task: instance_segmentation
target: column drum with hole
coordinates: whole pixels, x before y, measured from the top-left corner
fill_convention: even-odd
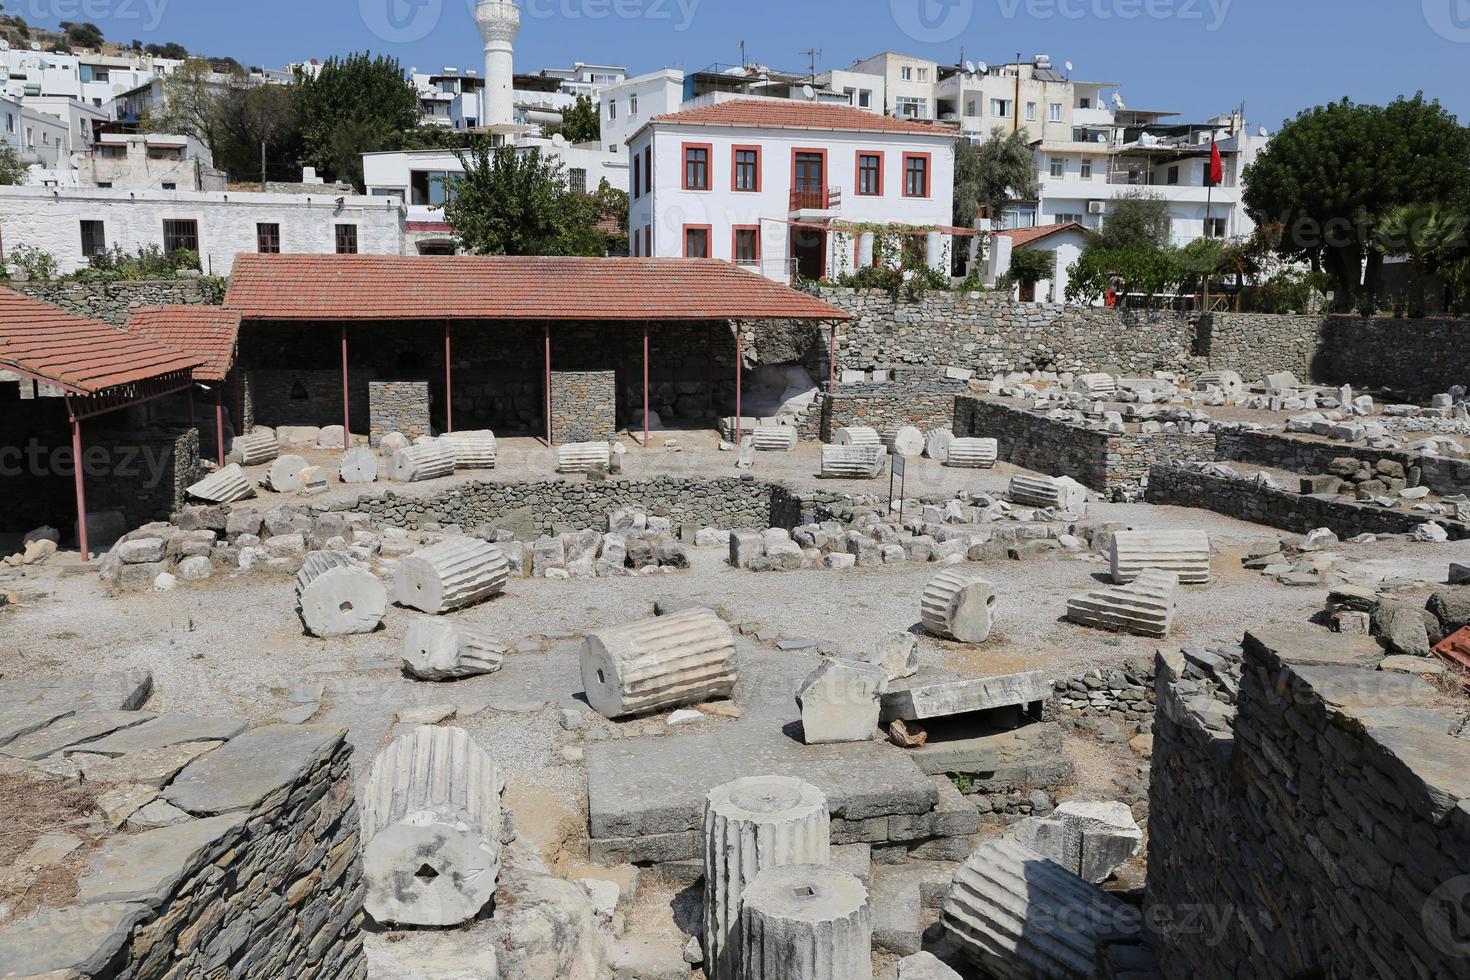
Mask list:
[[[503,592],[509,573],[509,564],[501,550],[494,545],[473,538],[452,538],[416,552],[401,560],[394,579],[396,601],[401,605],[435,615],[447,613],[482,602]]]
[[[493,762],[463,729],[423,726],[397,739],[375,757],[364,791],[361,812],[366,909],[380,923],[421,926],[454,926],[474,918],[494,896],[498,879],[501,854],[501,797],[504,788]]]
[[[872,980],[872,920],[867,889],[857,877],[833,867],[817,865],[792,865],[764,869],[746,886],[739,915],[739,980]]]
[[[923,591],[921,603],[921,618],[925,631],[936,637],[964,643],[984,643],[990,638],[997,599],[993,585],[977,574],[956,569],[948,569],[931,578]]]
[[[334,637],[370,633],[381,625],[387,609],[387,589],[370,570],[359,565],[348,555],[340,552],[318,551],[307,555],[297,576],[296,591],[298,613],[307,632],[316,637]]]
[[[734,636],[731,628],[710,609],[695,609],[592,633],[583,642],[580,659],[582,679],[591,706],[606,718],[622,718],[729,696],[737,680]]]

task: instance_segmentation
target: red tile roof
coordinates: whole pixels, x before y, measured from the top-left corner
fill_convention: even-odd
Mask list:
[[[653,117],[650,123],[838,131],[915,134],[954,137],[955,129],[932,123],[884,116],[851,107],[787,100],[758,100],[743,99],[726,101]]]
[[[95,320],[82,317],[0,287],[0,366],[67,388],[75,393],[91,394],[193,368],[201,359]]]
[[[667,321],[750,319],[848,320],[851,315],[818,299],[721,260],[622,258],[240,254],[235,259],[225,305],[251,320],[330,321],[392,320]]]
[[[995,232],[994,234],[1009,237],[1012,241],[1014,247],[1022,247],[1061,232],[1073,229],[1084,232],[1088,229],[1076,222],[1065,223],[1016,229],[1006,229]]]
[[[202,363],[194,372],[194,378],[207,381],[224,381],[235,360],[237,338],[241,319],[239,313],[220,306],[178,306],[146,307],[134,311],[127,325],[128,331],[199,358]]]

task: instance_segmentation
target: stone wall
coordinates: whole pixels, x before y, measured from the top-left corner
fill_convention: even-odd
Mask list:
[[[1217,440],[1219,458],[1286,470],[1304,475],[1328,473],[1332,460],[1346,457],[1364,461],[1375,467],[1381,459],[1399,463],[1409,478],[1409,486],[1426,486],[1436,493],[1446,495],[1470,493],[1470,460],[1426,456],[1417,452],[1371,448],[1367,446],[1310,439],[1287,434],[1239,431],[1218,433]]]
[[[204,277],[150,281],[126,281],[107,283],[84,283],[63,281],[7,282],[5,287],[62,308],[75,314],[101,320],[116,326],[125,326],[133,310],[143,306],[168,305],[219,305],[223,302],[226,280]]]
[[[134,710],[148,698],[152,679],[144,674],[89,676],[73,710],[106,710],[107,728],[93,727],[104,739],[54,755],[41,764],[54,773],[65,759],[81,769],[87,783],[110,784],[115,807],[127,800],[123,830],[89,843],[81,853],[85,868],[71,904],[22,919],[0,930],[0,964],[19,975],[132,977],[141,980],[217,975],[264,980],[282,977],[365,977],[368,969],[362,946],[363,894],[357,810],[345,731],[328,727],[273,725],[251,729],[245,721],[161,716]],[[25,681],[6,681],[5,702],[49,706],[77,685],[64,679],[27,687]],[[0,746],[26,756],[27,735]],[[155,783],[156,772],[174,773]]]
[[[801,501],[780,485],[737,479],[692,480],[659,476],[653,479],[594,482],[551,481],[532,483],[473,482],[424,499],[390,492],[362,496],[342,508],[370,514],[376,523],[409,528],[427,524],[458,525],[470,532],[487,525],[514,532],[521,540],[589,528],[606,529],[608,515],[627,506],[670,519],[676,531],[712,527],[724,529],[742,528],[795,527],[801,517]]]
[[[1214,435],[1125,433],[1112,434],[1058,421],[981,396],[956,398],[954,428],[957,437],[997,438],[1000,460],[1050,476],[1068,476],[1113,500],[1135,497],[1147,487],[1151,468],[1164,460],[1213,461],[1215,452]]]
[[[838,369],[866,370],[907,365],[952,366],[973,370],[983,376],[1010,370],[1106,371],[1116,374],[1147,377],[1155,371],[1172,371],[1187,375],[1206,370],[1235,369],[1250,379],[1283,370],[1308,378],[1318,349],[1319,318],[1247,314],[1199,314],[1169,311],[1141,311],[1047,304],[1022,304],[996,293],[932,293],[913,303],[892,299],[882,292],[830,289],[820,292],[823,299],[854,314],[855,319],[841,326]]]
[[[617,372],[610,371],[554,371],[551,376],[551,409],[553,442],[560,444],[607,441],[616,437],[618,424]]]
[[[400,381],[373,381],[368,383],[370,429],[370,444],[376,449],[385,435],[395,432],[401,433],[411,441],[419,437],[433,435],[430,414],[430,390],[428,382]]]
[[[1160,653],[1151,779],[1146,920],[1154,931],[1154,947],[1166,978],[1210,980],[1297,980],[1314,977],[1393,979],[1467,976],[1463,907],[1470,888],[1469,741],[1456,736],[1463,719],[1435,688],[1418,678],[1375,670],[1382,653],[1373,640],[1325,633],[1262,633],[1247,633],[1237,673],[1238,694],[1188,675],[1183,655]]]
[[[1262,487],[1253,480],[1236,480],[1175,466],[1155,465],[1150,473],[1146,495],[1148,503],[1205,509],[1253,523],[1303,534],[1317,528],[1329,528],[1342,539],[1364,534],[1408,534],[1431,519],[1445,529],[1452,541],[1470,538],[1470,526],[1444,517],[1365,504],[1345,499],[1303,495],[1290,491]]]
[[[945,378],[943,372],[930,368],[900,368],[893,370],[891,380],[839,383],[834,392],[821,394],[802,426],[802,438],[830,441],[834,429],[851,426],[869,426],[880,430],[888,427],[913,426],[926,431],[933,428],[950,428],[953,424],[955,398],[969,391],[968,382]]]
[[[1329,317],[1321,325],[1322,342],[1317,375],[1324,383],[1387,388],[1419,401],[1463,383],[1470,374],[1470,321],[1430,319],[1364,319],[1349,317]]]
[[[341,369],[300,368],[256,369],[245,375],[243,417],[250,428],[256,425],[273,427],[285,425],[304,426],[342,425],[343,419]],[[359,432],[363,431],[370,417],[369,389],[373,376],[372,371],[353,368],[349,373],[349,399],[353,428]]]

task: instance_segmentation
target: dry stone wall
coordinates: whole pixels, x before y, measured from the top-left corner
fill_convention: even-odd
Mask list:
[[[135,309],[145,306],[166,305],[218,305],[222,304],[227,282],[223,279],[202,277],[169,280],[92,283],[62,281],[6,282],[5,287],[59,307],[77,315],[98,319],[116,326],[124,326]]]
[[[554,371],[551,377],[551,411],[553,440],[561,444],[606,441],[615,438],[617,431],[617,373],[613,371]]]
[[[1470,321],[1431,319],[1365,319],[1350,317],[1330,317],[1322,321],[1317,377],[1325,383],[1388,388],[1420,401],[1464,382],[1470,374]]]
[[[419,437],[433,435],[430,414],[430,394],[428,381],[373,381],[368,384],[369,397],[370,443],[376,448],[387,434],[397,432],[412,440]]]
[[[1253,633],[1247,634],[1240,663],[1224,669],[1239,679],[1224,687],[1188,674],[1184,654],[1159,654],[1150,805],[1146,920],[1154,931],[1154,947],[1165,977],[1210,980],[1298,980],[1305,977],[1354,977],[1388,980],[1470,976],[1462,912],[1470,887],[1470,817],[1467,812],[1470,741],[1456,735],[1463,720],[1433,687],[1417,677],[1378,671],[1374,644],[1326,633]]]
[[[1436,493],[1447,496],[1470,493],[1470,460],[1426,456],[1413,451],[1381,449],[1347,443],[1322,441],[1275,433],[1237,431],[1217,433],[1217,447],[1219,458],[1286,470],[1306,475],[1328,473],[1333,459],[1348,457],[1376,466],[1380,460],[1389,460],[1402,466],[1411,486],[1426,486]]]
[[[879,430],[892,427],[913,426],[923,430],[952,427],[955,398],[969,390],[967,382],[946,378],[940,369],[907,367],[894,369],[889,380],[839,384],[833,392],[825,392],[819,397],[813,412],[808,413],[801,434],[802,438],[829,441],[837,428],[854,426],[868,426]]]
[[[1211,510],[1238,519],[1303,534],[1318,528],[1329,528],[1343,539],[1363,534],[1409,534],[1431,519],[1444,528],[1452,540],[1470,539],[1470,526],[1441,517],[1405,510],[1388,509],[1372,504],[1359,504],[1350,500],[1298,494],[1292,491],[1264,487],[1252,480],[1231,479],[1177,466],[1163,464],[1152,467],[1145,498],[1149,503]]]

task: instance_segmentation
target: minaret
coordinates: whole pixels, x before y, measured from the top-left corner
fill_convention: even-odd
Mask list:
[[[512,0],[479,0],[476,9],[476,23],[484,41],[485,63],[485,84],[480,124],[484,127],[510,127],[514,122],[513,79],[513,42],[519,30],[521,15],[518,4]]]

